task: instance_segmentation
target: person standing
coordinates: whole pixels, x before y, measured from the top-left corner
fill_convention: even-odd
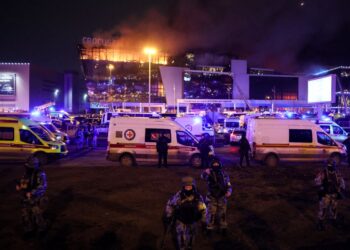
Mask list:
[[[343,143],[346,147],[347,151],[347,155],[348,167],[350,167],[350,134],[349,132],[347,139],[343,141]]]
[[[94,126],[93,124],[92,131],[92,148],[95,148],[93,149],[97,148],[97,144],[98,134],[99,134],[97,129],[95,124]]]
[[[202,168],[208,168],[209,162],[209,154],[211,150],[210,148],[210,144],[209,139],[207,135],[204,135],[200,141],[199,142],[199,149],[201,157]]]
[[[170,140],[166,137],[164,133],[161,133],[157,141],[156,147],[158,155],[158,168],[162,168],[162,164],[166,169],[167,167],[168,147],[168,144]]]
[[[201,178],[207,182],[208,192],[206,198],[206,202],[208,207],[207,211],[206,220],[206,227],[208,235],[212,235],[211,234],[215,226],[215,219],[218,218],[219,220],[219,226],[222,234],[226,236],[227,228],[227,222],[226,218],[227,206],[227,198],[231,196],[232,192],[232,188],[229,177],[222,169],[222,164],[218,159],[214,159],[211,163],[210,167],[202,172]]]
[[[327,167],[320,171],[317,175],[315,179],[315,184],[320,187],[319,194],[319,203],[318,222],[317,224],[318,230],[324,230],[324,222],[327,216],[328,215],[334,225],[336,225],[337,213],[338,202],[342,197],[342,193],[345,189],[345,182],[339,171],[336,171],[336,166],[335,162],[329,161],[328,160]]]
[[[83,149],[84,145],[84,131],[83,127],[79,126],[76,134],[76,142],[77,150],[79,150]]]
[[[16,190],[20,192],[21,196],[22,212],[22,221],[24,229],[25,234],[30,234],[37,230],[40,234],[46,230],[46,222],[43,216],[44,209],[46,208],[48,200],[46,196],[47,183],[46,176],[45,172],[40,168],[40,163],[38,159],[32,156],[25,164],[25,172],[21,179],[18,182],[16,186]]]
[[[239,141],[239,145],[240,163],[240,167],[243,167],[243,161],[245,157],[246,162],[246,166],[250,167],[249,157],[249,153],[251,150],[249,142],[246,137],[246,133],[244,133],[243,132],[242,137]]]
[[[182,189],[169,199],[166,205],[165,212],[165,221],[168,225],[172,223],[175,230],[177,246],[177,249],[183,250],[187,250],[192,249],[196,232],[196,226],[197,222],[201,221],[203,226],[205,223],[206,206],[201,195],[197,192],[194,180],[191,176],[187,176],[182,179]]]

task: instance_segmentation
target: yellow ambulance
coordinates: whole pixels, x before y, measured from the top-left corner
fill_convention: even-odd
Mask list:
[[[34,156],[38,158],[41,164],[45,165],[50,159],[57,158],[67,155],[68,151],[65,143],[57,140],[44,128],[40,124],[24,118],[0,117],[0,161],[25,161],[30,157]]]

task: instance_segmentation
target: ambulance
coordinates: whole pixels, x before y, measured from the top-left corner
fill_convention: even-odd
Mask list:
[[[41,164],[45,165],[51,158],[58,158],[67,155],[68,151],[65,143],[56,140],[52,135],[39,124],[28,119],[24,118],[0,117],[0,160],[9,161],[24,161],[33,156],[37,157]]]
[[[108,139],[107,158],[108,160],[120,162],[121,166],[132,166],[142,162],[144,163],[155,164],[158,162],[158,155],[156,149],[156,143],[160,135],[163,134],[169,138],[168,161],[169,164],[189,164],[194,167],[199,168],[201,165],[201,160],[200,153],[198,149],[198,141],[194,136],[178,123],[168,118],[152,118],[130,117],[112,117],[109,126]],[[211,154],[214,154],[213,149]]]
[[[268,166],[274,167],[278,165],[279,161],[298,162],[304,161],[309,162],[325,161],[330,158],[339,164],[346,155],[346,150],[345,146],[333,140],[324,130],[311,121],[303,120],[281,119],[275,118],[253,118],[248,120],[247,132],[246,134],[252,150],[253,158],[264,163]]]
[[[188,116],[178,117],[174,120],[186,129],[193,135],[197,138],[201,138],[203,136],[214,136],[214,130],[210,125],[205,123],[205,122],[201,116],[197,116],[187,115]]]

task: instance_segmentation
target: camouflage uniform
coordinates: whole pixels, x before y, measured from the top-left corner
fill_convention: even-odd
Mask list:
[[[211,164],[211,168],[206,170],[201,174],[201,178],[207,182],[208,186],[208,192],[206,198],[206,203],[208,207],[206,216],[207,220],[207,229],[209,233],[214,229],[215,225],[215,220],[217,216],[219,219],[219,225],[221,230],[226,230],[227,226],[226,214],[227,206],[227,198],[231,195],[232,191],[232,187],[230,181],[229,176],[223,172],[221,164],[219,160],[214,160]]]
[[[47,204],[47,198],[45,194],[47,187],[46,175],[39,167],[39,163],[35,157],[35,160],[31,159],[26,165],[26,170],[24,175],[19,181],[16,188],[21,193],[22,215],[22,221],[24,228],[25,232],[30,232],[36,229],[40,232],[46,230],[46,222],[43,217],[43,212]]]
[[[335,167],[333,163],[331,163],[323,170],[318,173],[315,179],[316,185],[320,186],[319,197],[319,210],[318,214],[319,224],[319,229],[323,229],[323,223],[326,218],[328,214],[331,220],[335,221],[337,217],[337,211],[338,201],[341,197],[341,193],[345,188],[345,184],[344,180],[339,172],[335,170]]]
[[[166,218],[170,219],[171,217],[174,224],[175,230],[178,249],[192,249],[194,238],[196,231],[196,222],[201,221],[204,225],[205,221],[206,207],[202,197],[196,190],[192,177],[188,177],[183,179],[184,185],[191,184],[194,188],[190,191],[185,190],[185,188],[179,191],[173,196],[169,199],[166,205],[165,214]]]

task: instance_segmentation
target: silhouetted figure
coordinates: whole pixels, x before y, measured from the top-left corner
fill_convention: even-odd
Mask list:
[[[168,144],[170,140],[162,133],[158,139],[156,146],[158,154],[158,168],[161,168],[162,166],[163,165],[166,169],[167,165],[168,149]]]
[[[243,165],[243,161],[245,157],[246,163],[246,164],[249,168],[250,164],[249,159],[249,153],[251,150],[250,145],[246,137],[246,134],[244,133],[243,132],[242,137],[239,142],[240,148],[239,147],[240,159],[240,167],[244,166]]]
[[[210,142],[208,136],[203,136],[203,137],[199,142],[199,149],[201,157],[202,168],[208,168],[209,164],[209,152],[211,151],[210,146]]]

